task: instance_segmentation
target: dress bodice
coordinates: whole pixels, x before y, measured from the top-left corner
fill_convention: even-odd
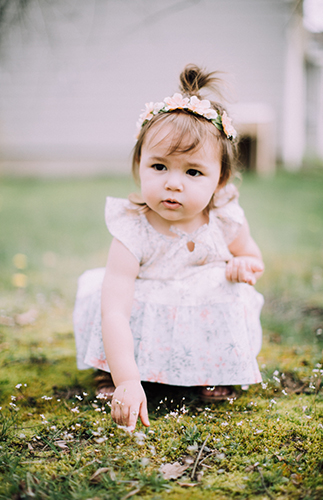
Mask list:
[[[138,279],[158,279],[162,280],[179,279],[198,273],[201,268],[218,266],[223,267],[231,256],[228,246],[235,238],[243,222],[244,214],[238,203],[238,193],[235,187],[231,184],[220,190],[215,201],[216,207],[209,212],[209,221],[190,234],[181,231],[172,225],[171,229],[172,235],[166,235],[159,232],[148,222],[145,213],[140,212],[137,206],[128,200],[108,197],[106,203],[106,222],[110,233],[127,247],[140,263]]]

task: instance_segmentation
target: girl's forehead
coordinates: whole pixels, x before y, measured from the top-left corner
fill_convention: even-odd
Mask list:
[[[187,131],[183,136],[174,125],[167,123],[157,127],[153,127],[148,131],[143,144],[143,152],[150,153],[153,155],[166,156],[184,154],[203,154],[207,153],[213,156],[219,157],[220,153],[219,143],[213,135],[208,134],[200,141],[196,142],[196,138]],[[191,146],[194,142],[194,147]]]
[[[163,124],[165,125],[157,126],[153,127],[149,130],[147,132],[144,143],[144,147],[151,149],[162,148],[169,149],[175,139],[174,137],[175,127],[170,124]]]

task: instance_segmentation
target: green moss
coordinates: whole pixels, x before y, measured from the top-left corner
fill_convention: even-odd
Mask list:
[[[3,181],[0,244],[0,313],[12,326],[0,324],[0,499],[121,499],[137,491],[131,498],[183,500],[220,499],[321,499],[323,495],[323,396],[321,383],[323,304],[322,240],[323,228],[317,223],[323,216],[322,195],[323,177],[308,172],[297,175],[281,174],[269,181],[247,176],[242,185],[241,198],[255,238],[264,249],[267,270],[258,287],[266,298],[263,315],[264,343],[258,359],[265,385],[251,386],[247,392],[239,391],[239,399],[207,406],[198,401],[195,391],[147,386],[151,429],[145,429],[138,423],[137,434],[130,435],[117,427],[110,418],[109,406],[96,399],[92,371],[77,371],[72,326],[72,311],[77,277],[84,269],[104,265],[109,239],[102,219],[105,194],[124,196],[133,188],[130,179],[109,179],[74,181]],[[161,465],[189,459],[194,462],[206,439],[206,452],[192,479],[193,463],[178,480],[164,480],[160,472]],[[28,265],[24,271],[30,282],[24,291],[15,289],[11,280],[15,268],[11,258],[17,253],[26,253]],[[38,309],[36,322],[20,327],[15,320],[16,316],[32,308]],[[61,204],[55,203],[59,192]],[[105,471],[94,477],[99,468]]]

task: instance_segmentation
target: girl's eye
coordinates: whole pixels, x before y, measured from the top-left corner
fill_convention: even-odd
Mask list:
[[[196,177],[202,175],[201,172],[195,169],[189,169],[187,172],[188,175],[194,177]]]
[[[153,168],[158,171],[161,171],[166,170],[166,166],[162,164],[155,164],[151,166],[153,167],[151,168]]]

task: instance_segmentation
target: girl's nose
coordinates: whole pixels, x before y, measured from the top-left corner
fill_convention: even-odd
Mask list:
[[[180,174],[176,172],[172,173],[169,173],[166,180],[165,187],[167,190],[176,191],[181,191],[183,190],[183,186],[182,179]]]

